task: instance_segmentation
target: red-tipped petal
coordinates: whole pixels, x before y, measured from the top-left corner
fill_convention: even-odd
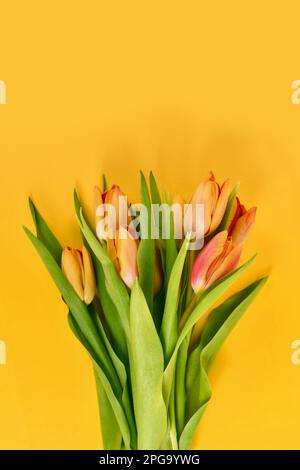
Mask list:
[[[191,272],[191,284],[194,291],[197,292],[206,285],[206,275],[211,265],[222,253],[227,240],[227,231],[223,231],[214,236],[210,241],[201,251],[196,259]]]
[[[215,208],[213,213],[212,216],[211,224],[209,229],[209,233],[213,233],[214,231],[220,224],[224,215],[228,201],[230,190],[229,180],[226,180],[223,184],[221,188],[219,196],[217,200]]]
[[[230,237],[231,235],[231,234],[237,221],[243,214],[247,212],[245,207],[241,204],[239,198],[237,197],[236,196],[235,200],[228,222],[228,232]]]
[[[197,234],[199,230],[199,227],[203,227],[203,221],[204,223],[204,233],[208,232],[211,221],[211,216],[215,201],[217,197],[216,192],[218,189],[217,184],[208,177],[199,184],[191,199],[189,203],[189,207],[185,214],[185,218],[184,222],[185,232],[192,232],[193,234]],[[204,204],[204,221],[197,219],[197,205]]]
[[[213,284],[218,280],[225,276],[234,270],[238,265],[241,256],[242,250],[242,244],[238,245],[239,246],[234,246],[230,252],[225,257],[221,263],[214,271],[211,275],[207,282],[206,287],[207,288]]]
[[[239,245],[240,243],[244,243],[253,224],[255,220],[256,212],[256,207],[254,207],[250,209],[239,218],[235,224],[231,234],[234,246],[235,245]]]

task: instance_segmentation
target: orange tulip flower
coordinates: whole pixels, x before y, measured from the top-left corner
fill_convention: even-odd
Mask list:
[[[191,232],[197,236],[197,233],[202,225],[201,221],[197,220],[197,215],[196,208],[197,204],[204,204],[204,235],[209,235],[214,232],[221,222],[225,212],[230,192],[229,184],[229,180],[226,180],[221,186],[217,183],[212,171],[209,176],[199,184],[189,203],[191,206],[191,212],[185,223],[185,232]]]
[[[240,203],[237,198],[231,222],[229,226],[229,231],[225,230],[215,235],[201,251],[196,259],[191,272],[191,283],[195,293],[207,288],[218,280],[234,270],[237,266],[241,257],[242,249],[251,227],[255,220],[256,208],[254,207],[247,211]]]
[[[228,238],[228,232],[225,230],[220,232],[202,249],[193,266],[191,274],[191,281],[193,289],[196,292],[207,288],[219,279],[233,270],[237,265],[241,256],[242,246],[241,244],[236,246],[233,246],[232,239]]]
[[[119,186],[113,185],[111,189],[103,193],[98,186],[94,187],[94,201],[95,213],[96,231],[97,235],[100,240],[106,240],[107,249],[107,253],[113,262],[116,269],[125,284],[131,289],[134,283],[134,280],[138,277],[137,254],[139,243],[137,237],[132,228],[128,229],[128,225],[131,219],[128,213],[128,208],[125,197]],[[162,283],[162,272],[160,258],[156,255],[154,283],[154,293],[156,293],[161,289]],[[106,210],[104,204],[111,204],[115,210],[115,217]]]

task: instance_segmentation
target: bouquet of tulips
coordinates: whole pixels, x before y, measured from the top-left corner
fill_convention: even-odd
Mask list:
[[[94,221],[88,221],[75,190],[74,199],[76,216],[82,236],[82,248],[63,248],[30,199],[29,203],[36,230],[36,236],[24,228],[57,286],[68,309],[68,320],[72,331],[87,351],[92,361],[98,395],[103,445],[104,449],[187,449],[211,396],[208,371],[221,345],[266,281],[265,276],[220,303],[219,299],[252,262],[255,257],[238,267],[244,243],[255,218],[256,208],[246,210],[237,197],[238,184],[231,190],[228,179],[220,186],[212,173],[200,183],[191,199],[187,203],[178,196],[171,198],[169,193],[161,192],[151,172],[148,183],[141,173],[139,204],[129,204],[126,197],[119,187],[114,184],[109,190],[104,176],[101,189],[97,186],[94,193],[95,215]]]

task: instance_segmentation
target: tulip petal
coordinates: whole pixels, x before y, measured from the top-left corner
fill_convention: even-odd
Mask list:
[[[215,181],[210,181],[209,187],[210,191],[210,203],[209,205],[211,209],[211,218],[215,210],[220,194],[220,188],[217,182]]]
[[[230,236],[232,232],[235,225],[237,221],[241,216],[247,212],[245,206],[241,204],[239,199],[237,196],[235,199],[235,202],[228,220],[228,231]]]
[[[199,230],[199,227],[203,227],[204,223],[204,233],[210,225],[211,209],[208,202],[205,201],[210,201],[209,194],[210,189],[208,180],[205,181],[200,183],[190,201],[188,205],[185,206],[184,221],[184,230],[185,234],[190,233],[196,236],[196,234]],[[204,220],[197,220],[197,205],[201,204],[205,205],[204,206]],[[201,215],[202,218],[202,212]]]
[[[120,269],[119,264],[117,253],[116,244],[116,239],[107,238],[107,254],[112,261],[117,271],[118,273]]]
[[[111,204],[115,209],[115,217],[112,217],[111,221],[109,221],[110,228],[112,229],[112,233],[115,233],[119,226],[127,222],[127,207],[123,207],[122,200],[121,198],[125,198],[125,196],[118,185],[113,185],[111,189],[107,191],[105,199],[105,204]],[[126,214],[120,212],[126,210]]]
[[[242,250],[242,244],[234,246],[228,254],[224,258],[219,266],[215,269],[210,277],[207,281],[206,288],[207,288],[213,284],[218,280],[225,276],[234,270],[237,266],[239,262],[241,256]]]
[[[82,263],[78,257],[77,251],[67,247],[63,249],[62,256],[61,264],[62,266],[62,270],[67,279],[74,289],[75,291],[82,300],[84,300],[83,282],[82,275]]]
[[[82,248],[83,272],[84,270],[84,301],[86,304],[90,304],[94,298],[96,293],[95,278],[94,270],[92,260],[90,254],[84,245]]]
[[[117,240],[117,254],[119,262],[120,268],[120,275],[123,280],[128,287],[132,289],[134,282],[138,275],[137,260],[137,243],[131,235],[122,225],[119,229]]]
[[[231,234],[234,245],[238,245],[242,243],[243,244],[244,243],[253,224],[255,220],[256,212],[256,207],[254,207],[250,209],[239,218],[235,224]]]
[[[197,293],[206,283],[206,275],[211,265],[222,253],[224,249],[224,246],[227,240],[227,231],[222,231],[212,238],[209,242],[200,252],[193,266],[191,273],[191,282],[193,290]]]
[[[221,188],[219,196],[217,200],[215,208],[213,212],[212,217],[211,224],[209,230],[209,234],[214,232],[221,222],[225,212],[230,192],[229,180],[226,180],[223,184]]]
[[[97,237],[101,240],[103,239],[114,238],[119,226],[128,224],[128,211],[127,198],[121,190],[119,186],[113,184],[112,188],[103,193],[102,193],[100,189],[96,186],[94,190],[94,205],[96,213],[96,229]]]
[[[104,230],[103,224],[103,220],[105,216],[104,209],[103,201],[105,197],[105,193],[102,193],[99,187],[95,185],[94,190],[94,205],[95,223],[95,227],[97,236],[100,241],[106,239],[107,237],[107,232],[108,231]]]
[[[100,204],[101,206],[103,202],[102,198],[102,194],[101,189],[97,186],[95,186],[94,189],[94,194],[93,192],[94,200],[94,207],[95,215],[97,210],[97,209]]]

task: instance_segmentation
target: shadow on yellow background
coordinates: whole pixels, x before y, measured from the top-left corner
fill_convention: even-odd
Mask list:
[[[188,196],[211,168],[219,180],[241,181],[240,197],[246,206],[258,205],[258,216],[244,255],[245,259],[257,251],[260,256],[236,288],[272,268],[269,282],[225,344],[211,372],[213,398],[203,418],[193,447],[208,449],[299,448],[299,407],[300,367],[291,363],[291,342],[300,337],[300,319],[298,303],[299,248],[298,243],[299,221],[297,210],[300,193],[299,176],[299,134],[300,108],[291,103],[291,82],[297,78],[298,3],[290,0],[280,7],[271,2],[254,2],[248,7],[236,1],[208,5],[198,1],[178,2],[99,1],[43,3],[31,0],[25,3],[10,1],[1,6],[1,15],[5,20],[0,32],[0,73],[7,86],[7,105],[0,105],[1,211],[0,340],[4,340],[7,348],[7,365],[0,365],[0,448],[98,449],[101,442],[93,376],[88,357],[69,331],[65,308],[52,282],[20,228],[23,223],[32,227],[26,201],[29,193],[63,244],[78,245],[80,238],[73,211],[72,192],[74,186],[78,187],[82,199],[91,210],[92,188],[104,171],[110,183],[118,182],[132,201],[138,197],[138,171],[152,169],[164,188]]]

